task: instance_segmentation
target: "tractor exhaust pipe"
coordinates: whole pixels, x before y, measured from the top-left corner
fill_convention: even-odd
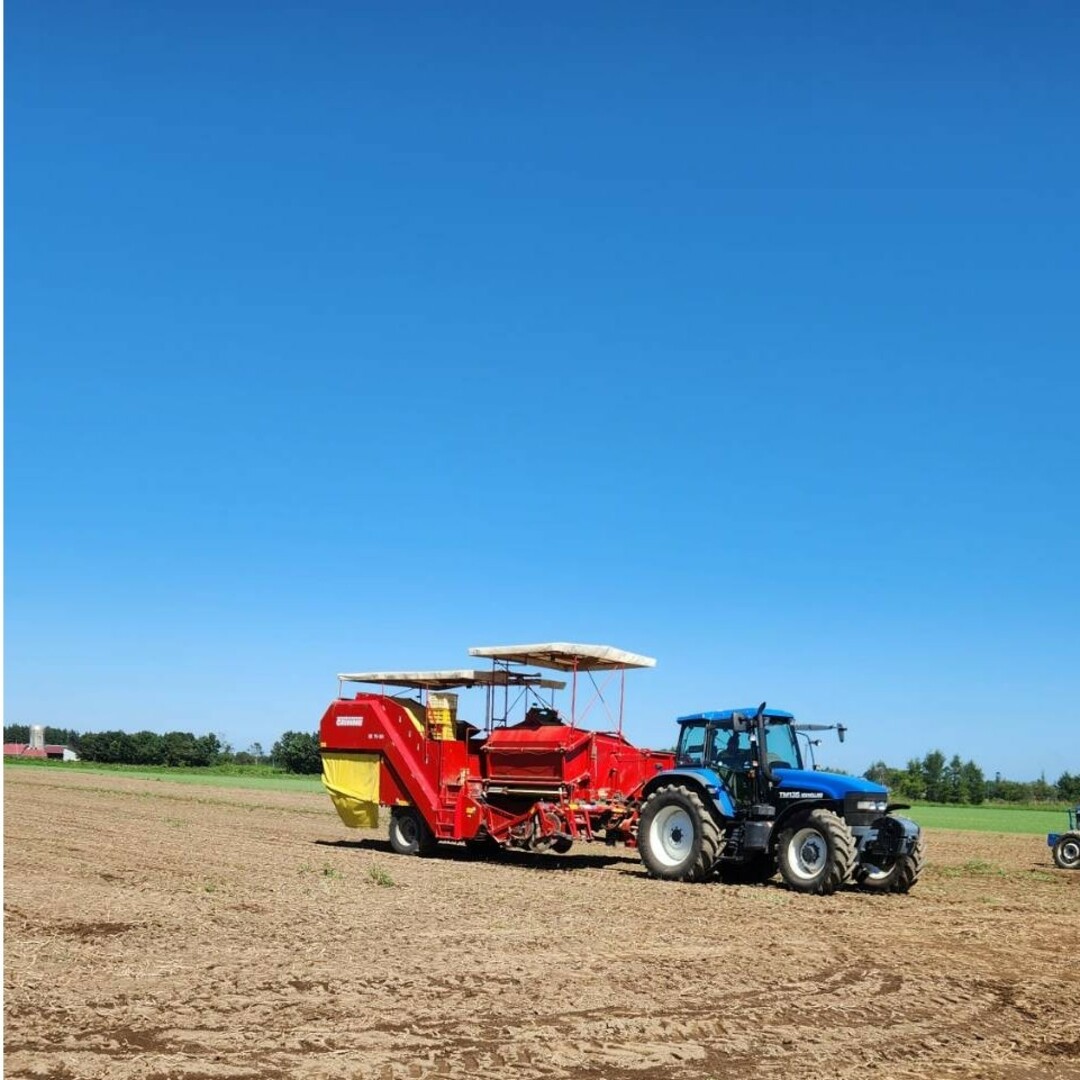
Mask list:
[[[758,758],[758,767],[768,786],[773,783],[773,775],[771,767],[768,761],[768,754],[766,728],[764,715],[767,703],[763,701],[759,706],[754,718],[754,730],[756,735]]]

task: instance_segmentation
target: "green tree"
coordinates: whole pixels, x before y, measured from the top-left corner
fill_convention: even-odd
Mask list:
[[[291,773],[310,774],[317,774],[321,772],[321,760],[317,734],[288,731],[273,745],[270,756],[274,765]]]
[[[149,731],[141,731],[128,736],[130,763],[142,765],[162,765],[166,763],[163,737],[157,733]]]
[[[974,761],[970,760],[963,765],[961,772],[961,783],[964,802],[975,805],[981,804],[985,800],[987,786],[984,775],[980,767]]]
[[[1056,784],[1057,791],[1060,798],[1071,803],[1080,803],[1080,775],[1072,775],[1068,772],[1064,772],[1059,778]]]
[[[904,799],[919,800],[925,797],[925,782],[923,778],[922,764],[920,760],[914,758],[909,760],[904,770],[899,773],[894,793]]]
[[[221,757],[222,747],[218,737],[212,734],[197,737],[189,732],[169,732],[163,735],[146,730],[131,734],[120,731],[89,732],[80,737],[79,753],[84,760],[112,764],[153,765],[200,767],[212,765]]]
[[[942,777],[943,782],[942,801],[952,804],[958,804],[965,801],[963,783],[963,764],[958,754],[954,755],[946,766]]]
[[[933,750],[924,757],[922,763],[922,777],[925,790],[925,798],[932,802],[940,802],[945,801],[946,788],[945,783],[945,774],[946,760],[944,754],[939,750]]]
[[[863,774],[864,778],[892,789],[896,786],[897,770],[891,768],[883,761],[876,761]]]
[[[1031,791],[1031,796],[1034,801],[1048,801],[1053,799],[1056,794],[1056,790],[1046,781],[1044,773],[1038,779],[1031,783],[1030,787]]]
[[[82,736],[80,743],[80,755],[84,760],[109,764],[134,763],[132,759],[131,737],[122,731],[106,731],[95,733],[87,733]]]

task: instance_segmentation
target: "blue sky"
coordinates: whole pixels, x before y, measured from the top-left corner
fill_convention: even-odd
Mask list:
[[[541,640],[602,641],[659,657],[658,668],[629,680],[628,733],[644,744],[670,743],[676,714],[767,699],[807,720],[848,722],[852,735],[825,760],[853,770],[942,748],[1019,779],[1079,770],[1078,371],[1080,12],[1075,5],[916,4],[889,12],[831,4],[722,7],[290,4],[18,3],[6,5],[6,719],[74,727],[215,730],[237,747],[315,725],[342,669],[460,665],[469,645]]]

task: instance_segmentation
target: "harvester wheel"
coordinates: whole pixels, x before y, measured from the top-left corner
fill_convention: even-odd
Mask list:
[[[801,815],[781,832],[777,848],[778,863],[781,875],[789,887],[798,891],[828,896],[851,880],[856,861],[856,849],[854,837],[846,823],[832,811],[818,808]]]
[[[924,847],[921,833],[909,855],[899,856],[890,868],[876,871],[856,871],[859,886],[868,891],[906,893],[916,884],[922,872],[924,857]]]
[[[1053,858],[1056,866],[1062,869],[1080,869],[1080,832],[1069,832],[1060,836],[1053,848]]]
[[[573,842],[570,837],[560,836],[555,839],[552,844],[550,849],[553,853],[562,855],[567,853],[571,849]]]
[[[696,791],[681,785],[666,785],[659,788],[647,798],[642,809],[637,834],[637,841],[643,863],[651,876],[667,880],[702,881],[707,879],[719,853],[721,835],[719,826]]]
[[[389,838],[392,849],[398,854],[426,856],[434,851],[437,843],[427,824],[415,807],[392,807],[389,829]]]

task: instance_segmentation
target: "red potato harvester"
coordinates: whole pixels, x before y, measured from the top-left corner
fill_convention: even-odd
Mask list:
[[[478,849],[510,847],[561,853],[578,840],[634,843],[641,789],[658,771],[673,768],[674,754],[635,748],[622,735],[625,671],[655,665],[655,660],[604,645],[550,644],[472,648],[469,655],[492,660],[491,670],[372,672],[339,675],[339,687],[352,682],[381,688],[347,698],[341,693],[327,709],[319,726],[324,784],[346,826],[375,827],[380,805],[390,807],[390,842],[396,852],[426,855],[441,841],[457,841]],[[487,709],[483,729],[457,717],[458,689],[483,688]],[[554,707],[554,694],[567,684],[530,669],[565,672],[571,684],[570,716],[564,720]],[[599,704],[615,730],[593,732],[578,725]],[[579,717],[579,680],[593,691]],[[613,713],[604,692],[615,681],[618,704]]]

